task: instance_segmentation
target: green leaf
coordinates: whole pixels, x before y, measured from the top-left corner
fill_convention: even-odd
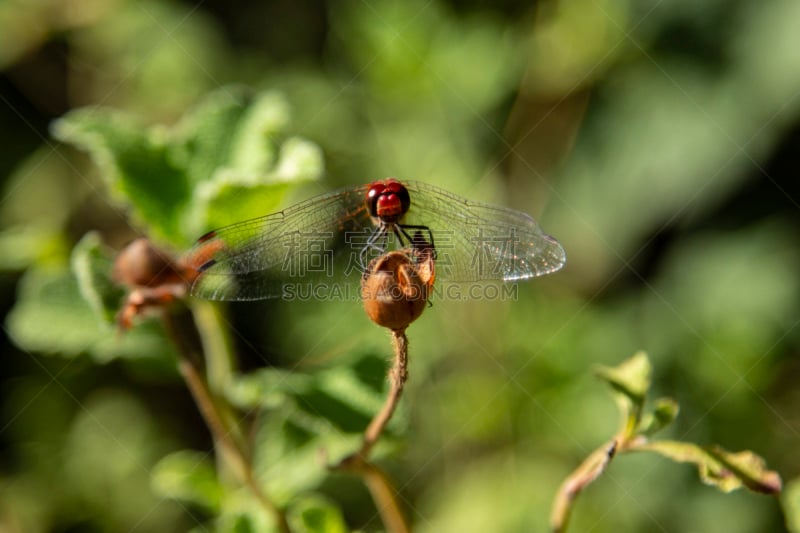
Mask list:
[[[185,167],[190,181],[194,186],[213,181],[251,185],[316,178],[321,174],[321,153],[317,145],[301,139],[288,139],[277,154],[282,132],[289,123],[290,113],[288,104],[283,96],[273,91],[254,95],[240,87],[223,87],[207,96],[176,128],[175,160]]]
[[[278,160],[274,172],[274,179],[282,181],[309,181],[317,179],[322,176],[324,169],[324,163],[321,149],[315,143],[296,137],[289,137],[281,146]]]
[[[283,96],[275,92],[265,92],[255,97],[243,118],[233,144],[230,157],[230,163],[232,167],[243,171],[258,172],[263,172],[271,168],[275,161],[275,143],[279,134],[288,126],[290,118],[290,111],[288,103]]]
[[[383,394],[374,390],[371,383],[363,381],[363,376],[359,375],[348,367],[334,367],[319,374],[317,381],[317,388],[322,392],[340,400],[350,408],[369,418],[375,415],[380,409],[384,402]],[[385,372],[378,375],[385,380]]]
[[[191,183],[197,185],[215,179],[219,172],[235,177],[234,182],[252,184],[317,178],[322,172],[322,153],[315,144],[300,138],[282,139],[283,131],[289,123],[290,113],[288,104],[283,96],[273,91],[252,95],[244,89],[233,87],[223,87],[207,96],[176,128],[174,157],[186,170]]]
[[[76,278],[70,272],[39,269],[29,269],[20,281],[17,301],[7,317],[7,325],[11,338],[20,348],[30,351],[72,357],[88,352],[98,361],[105,362],[118,357],[153,361],[164,367],[160,370],[174,372],[175,354],[160,323],[153,321],[146,321],[124,335],[119,335],[115,328],[98,318],[96,313],[82,295]]]
[[[651,366],[645,352],[638,352],[634,356],[615,367],[600,366],[595,369],[597,375],[611,385],[614,390],[626,396],[636,405],[642,405],[650,385]]]
[[[170,158],[165,136],[160,130],[144,128],[127,115],[105,109],[87,108],[71,112],[55,122],[52,128],[53,135],[60,140],[88,151],[113,190],[121,195],[123,201],[131,205],[136,216],[158,236],[172,242],[180,241],[179,225],[181,210],[189,199],[190,187],[184,171],[176,166]]]
[[[333,464],[356,449],[370,420],[379,411],[384,398],[360,373],[348,367],[331,367],[312,375],[271,368],[262,369],[234,379],[226,388],[226,396],[235,405],[245,409],[261,408],[269,411],[256,433],[255,464],[258,479],[268,487],[268,491],[278,503],[291,502],[297,495],[316,488],[327,476],[326,464]],[[381,381],[385,369],[378,368]]]
[[[646,394],[650,385],[650,377],[652,368],[645,352],[639,352],[616,367],[598,366],[595,370],[596,374],[610,385],[616,393],[617,402],[624,419],[622,433],[627,437],[632,437],[637,428],[641,425],[640,420]]]
[[[187,231],[195,235],[200,235],[207,231],[276,211],[281,203],[288,188],[287,184],[283,183],[251,185],[239,183],[234,180],[228,180],[226,175],[220,175],[218,179],[201,184],[197,189],[190,219],[187,223]]]
[[[266,409],[275,409],[288,406],[293,408],[290,418],[297,424],[316,432],[319,425],[328,426],[332,424],[343,432],[361,434],[371,418],[378,412],[384,401],[383,393],[374,387],[375,376],[368,376],[350,367],[338,366],[320,370],[313,375],[273,368],[264,368],[234,379],[226,388],[226,395],[231,402],[240,407],[247,409],[258,407]],[[385,369],[378,368],[378,378],[383,383]],[[372,361],[373,356],[365,356],[358,364]]]
[[[304,497],[298,502],[293,504],[288,511],[288,519],[293,531],[300,533],[347,533],[349,530],[344,520],[341,510],[326,499],[319,496]]]
[[[701,479],[704,483],[715,486],[723,492],[730,492],[744,486],[753,491],[768,494],[780,493],[782,482],[777,472],[767,470],[764,460],[753,452],[747,451],[733,453],[716,446],[704,447],[691,443],[672,441],[651,441],[636,447],[636,449],[656,452],[677,462],[686,462],[695,464],[698,468]]]
[[[795,478],[787,484],[786,488],[783,492],[781,499],[783,509],[786,520],[787,527],[791,533],[800,533],[800,478]]]
[[[19,285],[17,303],[7,317],[7,323],[12,340],[23,349],[39,352],[75,355],[86,351],[106,333],[110,331],[110,327],[104,327],[81,294],[76,279],[67,272],[60,271],[56,272],[37,269],[31,269],[22,278]]]
[[[296,396],[298,405],[302,410],[312,415],[321,417],[341,431],[349,433],[360,434],[382,406],[385,399],[386,377],[387,367],[385,361],[371,353],[363,353],[351,365],[330,367],[314,375],[314,388]],[[403,409],[401,404],[399,411],[395,413],[389,425],[389,429],[396,428],[403,420]]]
[[[83,237],[73,250],[71,261],[73,272],[78,282],[79,291],[99,319],[108,323],[113,323],[125,293],[123,288],[114,283],[111,276],[113,265],[113,261],[103,248],[99,234],[95,232],[90,232]]]
[[[239,490],[226,492],[222,502],[221,513],[216,517],[213,531],[220,533],[280,533],[280,529],[276,523],[274,515],[266,511],[261,503],[253,495],[251,490],[242,486]]]
[[[97,342],[91,346],[90,352],[94,359],[100,362],[106,362],[116,358],[132,359],[154,365],[154,369],[163,374],[175,374],[177,369],[175,363],[177,358],[173,344],[169,340],[162,323],[157,320],[144,320],[129,331],[121,335],[117,330],[109,331],[104,330],[103,334]]]
[[[297,372],[292,372],[275,368],[263,368],[246,375],[236,377],[227,386],[225,392],[228,399],[235,405],[244,409],[259,407],[267,409],[274,408],[284,405],[289,397],[308,391],[312,385],[313,377]]]
[[[651,435],[662,429],[672,423],[678,415],[679,410],[679,406],[677,402],[669,397],[656,400],[653,410],[644,417],[640,425],[639,432],[645,435]]]
[[[174,159],[182,167],[186,169],[188,181],[194,186],[212,179],[217,169],[230,165],[232,147],[235,141],[237,129],[246,113],[250,96],[245,89],[233,87],[224,87],[206,95],[199,104],[189,111],[177,126],[175,133]]]
[[[279,413],[274,413],[256,432],[256,452],[254,464],[257,479],[267,487],[267,491],[278,505],[283,505],[291,501],[299,494],[317,487],[328,474],[321,453],[321,437],[331,430],[321,419],[308,419],[310,428],[300,427],[291,417],[290,412]]]
[[[219,511],[223,495],[223,490],[217,479],[214,466],[208,453],[187,450],[183,450],[168,455],[159,461],[153,469],[151,482],[155,491],[165,497],[197,504],[215,513]]]
[[[7,270],[22,270],[36,263],[46,263],[53,260],[60,261],[67,255],[68,250],[60,233],[48,228],[31,225],[9,227],[0,232],[0,269]]]
[[[280,148],[280,152],[274,168],[258,168],[248,165],[237,167],[219,167],[213,178],[200,184],[196,189],[191,209],[186,222],[187,232],[198,235],[209,230],[276,211],[282,203],[291,182],[308,181],[317,179],[323,174],[323,160],[321,150],[311,142],[296,138],[289,138]]]
[[[729,452],[717,446],[706,447],[707,452],[737,476],[749,490],[766,494],[778,494],[782,489],[782,480],[777,472],[767,470],[765,460],[751,451]]]
[[[289,107],[284,97],[274,92],[261,93],[254,96],[239,88],[223,88],[210,94],[177,126],[175,160],[185,167],[194,188],[191,207],[184,215],[185,234],[192,238],[209,230],[275,211],[282,202],[289,183],[317,179],[323,174],[323,159],[321,150],[314,143],[298,138],[288,138],[282,143],[282,131],[289,122]]]
[[[289,121],[289,109],[284,97],[272,92],[256,94],[238,87],[224,87],[209,94],[173,128],[144,127],[125,114],[99,109],[75,110],[53,124],[53,134],[61,140],[88,151],[113,189],[156,236],[179,245],[185,245],[204,231],[274,211],[281,202],[290,182],[318,179],[323,173],[323,153],[315,144],[300,138],[282,138],[282,133]]]

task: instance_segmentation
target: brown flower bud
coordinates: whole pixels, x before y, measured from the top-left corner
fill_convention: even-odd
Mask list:
[[[139,238],[127,245],[118,255],[115,260],[113,274],[115,281],[130,287],[154,287],[181,281],[180,269],[166,252],[159,250],[147,238]]]
[[[132,328],[135,318],[148,312],[162,309],[174,302],[186,298],[189,284],[196,275],[196,270],[183,259],[175,259],[168,253],[155,247],[148,239],[140,238],[132,242],[119,253],[114,262],[113,276],[116,281],[130,289],[127,297],[117,316],[118,324],[122,331]]]
[[[391,251],[371,261],[362,281],[361,294],[367,314],[372,321],[391,330],[402,331],[423,313],[434,278],[434,271],[432,254],[415,249]]]

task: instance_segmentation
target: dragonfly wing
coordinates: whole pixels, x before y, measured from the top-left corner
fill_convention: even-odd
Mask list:
[[[372,225],[364,204],[365,187],[356,187],[316,197],[275,213],[245,221],[210,232],[200,239],[189,256],[200,258],[193,265],[198,273],[192,287],[192,294],[211,300],[255,300],[282,296],[287,283],[312,282],[334,275],[333,259],[346,251],[350,235],[371,231]]]
[[[560,270],[565,265],[566,257],[564,249],[556,239],[544,233],[534,219],[525,213],[506,208],[469,200],[425,183],[405,182],[411,196],[411,207],[404,220],[406,224],[426,226],[431,230],[437,255],[436,266],[437,279],[460,282],[497,281],[512,281],[530,279]]]

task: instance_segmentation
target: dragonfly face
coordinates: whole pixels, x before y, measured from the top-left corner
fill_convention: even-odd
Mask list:
[[[373,182],[370,186],[367,193],[366,200],[367,207],[371,216],[386,224],[396,223],[408,210],[411,203],[409,192],[403,184],[393,178],[389,178],[385,180]]]

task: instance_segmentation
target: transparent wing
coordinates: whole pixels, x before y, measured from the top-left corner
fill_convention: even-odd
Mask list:
[[[321,293],[314,288],[331,288],[337,274],[349,275],[361,271],[371,258],[398,244],[389,230],[383,240],[370,240],[376,226],[367,213],[365,195],[369,185],[363,185],[316,197],[276,213],[232,225],[212,232],[201,238],[188,256],[201,259],[194,265],[198,273],[192,288],[193,295],[215,300],[252,300],[283,296],[295,299],[304,295],[318,299]],[[418,231],[433,237],[436,254],[436,279],[459,282],[508,281],[528,279],[560,270],[565,262],[565,253],[558,241],[543,232],[531,217],[519,211],[468,200],[428,184],[404,180],[410,195],[411,207],[401,222],[412,236]],[[286,294],[287,287],[296,291],[305,287],[303,294]]]
[[[544,233],[534,219],[525,213],[506,208],[468,200],[428,184],[411,181],[404,181],[411,197],[411,206],[403,221],[407,225],[427,226],[431,231],[436,252],[436,278],[456,282],[503,281],[524,280],[561,270],[567,258],[564,249],[556,239]]]
[[[192,294],[211,300],[255,300],[282,296],[289,283],[304,283],[311,284],[330,279],[338,272],[351,269],[351,254],[341,253],[352,248],[352,236],[372,233],[374,226],[366,210],[364,200],[367,186],[359,186],[315,197],[278,212],[238,223],[211,232],[200,238],[188,257],[203,257],[202,263],[193,265],[199,273],[192,286]]]

